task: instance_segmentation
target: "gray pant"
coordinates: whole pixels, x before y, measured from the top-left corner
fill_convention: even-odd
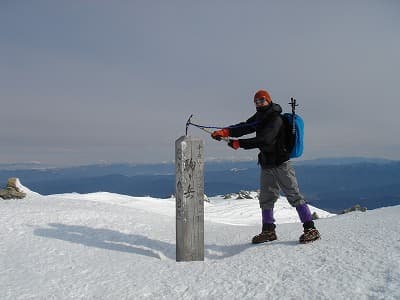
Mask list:
[[[265,169],[261,168],[260,181],[260,192],[259,201],[261,209],[269,209],[273,208],[275,203],[279,197],[280,193],[280,190],[282,190],[287,199],[291,206],[296,207],[299,205],[306,203],[305,198],[300,194],[298,185],[294,170],[292,166],[290,161],[288,161],[277,167]]]

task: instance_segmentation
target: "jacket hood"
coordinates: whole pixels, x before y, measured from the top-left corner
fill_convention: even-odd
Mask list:
[[[280,105],[276,103],[271,103],[271,104],[267,106],[259,107],[256,108],[257,112],[261,113],[265,113],[269,114],[271,113],[275,113],[279,114],[282,113],[282,109]]]

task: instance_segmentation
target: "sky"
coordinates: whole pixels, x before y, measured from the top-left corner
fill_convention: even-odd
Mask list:
[[[298,111],[305,121],[305,151],[302,159],[338,156],[361,156],[400,159],[400,140],[396,134],[400,124],[398,114],[400,107],[398,88],[400,84],[400,3],[396,1],[132,1],[21,1],[1,0],[0,5],[0,163],[40,162],[46,164],[69,165],[123,162],[152,162],[173,161],[175,153],[175,140],[185,134],[185,122],[192,113],[194,123],[222,127],[244,121],[254,113],[253,94],[260,89],[268,89],[274,101],[288,111],[290,97],[295,97],[300,105]],[[191,126],[189,135],[204,139],[206,159],[219,158],[249,159],[257,157],[257,150],[232,150],[223,143],[212,140],[207,133]]]

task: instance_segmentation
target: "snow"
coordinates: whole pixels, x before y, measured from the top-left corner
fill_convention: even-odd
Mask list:
[[[315,222],[322,235],[322,240],[302,246],[297,241],[303,230],[294,209],[288,206],[284,198],[278,200],[276,212],[278,241],[254,246],[250,244],[251,237],[260,231],[260,212],[257,200],[225,200],[220,197],[212,197],[209,203],[205,203],[205,262],[175,262],[175,199],[156,199],[148,197],[133,197],[108,193],[69,194],[42,196],[20,185],[28,195],[24,200],[0,201],[0,281],[1,299],[353,299],[400,299],[400,206],[383,208],[365,212],[357,212],[335,216],[312,207],[322,218]]]
[[[25,193],[26,194],[32,196],[30,197],[35,196],[39,196],[41,195],[37,193],[32,191],[28,188],[23,185],[22,184],[19,179],[20,178],[16,178],[16,183],[15,181],[16,186],[20,191]]]

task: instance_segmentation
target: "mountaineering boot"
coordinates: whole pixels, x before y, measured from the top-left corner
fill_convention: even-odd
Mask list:
[[[317,229],[313,228],[309,228],[311,229],[304,229],[304,233],[300,236],[299,241],[302,244],[304,244],[312,242],[317,240],[320,239],[320,234]]]
[[[304,244],[312,242],[317,240],[321,238],[320,235],[319,231],[315,228],[313,220],[308,222],[305,222],[303,225],[304,229],[304,233],[300,236],[299,241],[302,244]]]
[[[275,230],[275,224],[263,224],[262,231],[261,233],[257,235],[252,238],[252,242],[253,244],[257,244],[276,240],[277,238]]]

